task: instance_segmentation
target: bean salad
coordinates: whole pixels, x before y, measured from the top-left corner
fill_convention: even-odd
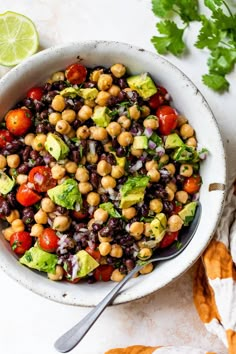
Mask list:
[[[129,70],[122,63],[116,63],[108,68],[101,66],[90,68],[75,62],[63,70],[53,73],[45,84],[31,88],[26,94],[3,118],[0,128],[0,217],[3,223],[3,235],[23,265],[47,274],[50,280],[65,280],[75,284],[83,279],[90,283],[98,281],[121,281],[137,262],[149,259],[155,251],[175,243],[177,248],[182,246],[179,237],[182,227],[187,227],[194,217],[202,181],[199,171],[200,163],[207,155],[206,149],[199,149],[194,129],[186,117],[177,112],[166,89],[153,80],[149,73],[129,74]],[[151,262],[140,270],[140,274],[148,274],[154,269]]]

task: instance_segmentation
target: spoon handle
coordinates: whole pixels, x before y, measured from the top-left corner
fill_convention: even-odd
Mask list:
[[[133,275],[139,271],[143,266],[138,265],[130,272],[129,272],[127,276],[113,288],[103,300],[94,308],[78,323],[68,331],[64,334],[56,341],[54,345],[56,350],[62,353],[68,352],[74,348],[82,339],[86,334],[105,309],[114,299],[119,291]]]

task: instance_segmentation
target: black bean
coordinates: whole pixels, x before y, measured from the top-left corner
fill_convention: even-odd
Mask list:
[[[100,229],[101,231],[102,225],[97,223],[93,223],[92,228],[92,229],[94,232],[98,232]]]
[[[170,181],[172,177],[171,176],[171,175],[167,169],[163,168],[159,170],[160,174],[161,180],[162,181],[165,183],[171,182]]]
[[[72,151],[72,160],[76,163],[78,164],[80,160],[80,152],[78,151],[74,151],[76,150]]]
[[[132,104],[134,104],[138,102],[138,97],[139,97],[137,92],[135,91],[129,91],[125,93],[127,94],[126,95],[129,100]]]
[[[12,192],[8,193],[6,199],[7,197],[7,200],[12,208],[16,208],[17,206],[17,204],[16,195],[14,191],[10,191]]]
[[[5,199],[1,196],[0,197],[0,214],[4,216],[9,216],[11,212],[10,203]]]
[[[5,148],[8,152],[12,154],[13,153],[15,153],[19,151],[22,145],[23,144],[19,141],[13,140],[15,141],[13,141],[9,143],[7,143]]]
[[[128,87],[128,85],[126,79],[122,78],[121,77],[118,81],[118,84],[122,90]]]
[[[72,238],[68,238],[67,241],[67,245],[68,249],[73,249],[76,245],[75,239],[74,241]]]
[[[25,98],[23,101],[23,106],[24,106],[30,109],[34,109],[35,108],[34,101],[30,98]]]
[[[17,168],[17,172],[20,174],[27,174],[29,172],[30,168],[27,163],[24,163]]]
[[[97,189],[99,185],[99,176],[94,172],[92,172],[90,178],[90,182],[95,190],[96,189]]]
[[[83,103],[83,100],[76,100],[75,98],[74,103],[74,107],[73,108],[76,112],[80,110],[83,105],[84,101]]]
[[[35,108],[36,112],[42,112],[45,108],[45,104],[44,106],[43,102],[39,101],[35,101]]]
[[[163,209],[164,213],[171,214],[173,211],[174,207],[172,202],[167,201],[163,201]]]
[[[141,135],[143,133],[144,129],[144,127],[140,124],[136,122],[133,122],[132,126],[130,130],[131,133],[135,135],[138,135],[136,134]]]
[[[53,99],[58,93],[57,91],[48,91],[48,93],[47,93],[42,97],[42,101],[48,104],[50,104],[51,103]]]
[[[35,161],[35,166],[40,166],[45,164],[45,163],[43,158],[39,156]]]
[[[89,240],[93,243],[97,244],[98,242],[98,236],[96,232],[93,231],[89,233]]]
[[[87,228],[87,224],[83,223],[77,223],[79,224],[76,223],[74,227],[76,232],[80,232],[80,229],[83,228]]]
[[[30,224],[34,222],[34,213],[35,215],[33,207],[27,207],[22,210],[22,219],[25,224]]]
[[[22,153],[22,157],[24,162],[28,161],[30,154],[30,153],[32,149],[30,146],[26,146]]]
[[[40,113],[40,118],[43,120],[47,119],[49,114],[48,111],[49,110],[45,110]]]
[[[111,231],[109,227],[106,226],[104,227],[99,231],[101,232],[99,232],[102,237],[108,237],[110,235]]]
[[[32,150],[30,153],[30,158],[34,160],[36,160],[39,156],[39,152],[35,151],[37,150]]]
[[[120,227],[120,220],[117,218],[110,218],[107,224],[107,226],[109,229],[110,230],[119,229]]]
[[[56,211],[60,213],[61,214],[65,214],[67,210],[67,209],[61,206],[57,205],[56,207]]]
[[[113,138],[111,142],[112,143],[112,147],[115,148],[119,148],[120,145],[119,144],[116,138]]]
[[[72,124],[73,129],[77,130],[80,125],[80,121],[77,119],[76,118]]]
[[[127,181],[127,177],[125,176],[122,177],[117,180],[117,184],[122,185]]]
[[[48,153],[47,153],[43,156],[44,162],[46,165],[47,165],[51,163],[51,162],[55,162],[56,161],[55,158]]]
[[[50,83],[46,83],[43,88],[44,91],[51,91],[52,89],[52,84]]]
[[[96,278],[95,280],[94,276],[88,276],[87,278],[87,282],[88,284],[92,284],[96,282]]]
[[[89,164],[85,167],[90,171],[88,172],[94,172],[94,174],[97,169],[97,165],[95,164]]]
[[[118,94],[117,99],[117,101],[118,103],[124,101],[126,98],[126,93],[123,91],[122,91]]]
[[[118,98],[114,96],[110,96],[108,99],[107,104],[108,107],[112,107],[116,105],[118,102],[119,104],[119,100]]]
[[[176,182],[178,186],[182,186],[183,182],[184,184],[185,178],[186,177],[179,175],[177,175],[176,178]]]
[[[109,196],[106,194],[101,194],[103,195],[100,195],[101,200],[104,204],[105,203],[109,201]]]
[[[89,82],[85,82],[83,85],[84,88],[92,88],[96,87],[96,82],[92,81],[87,81]]]
[[[54,81],[52,84],[52,90],[56,90],[60,91],[67,87],[66,83],[63,81]]]
[[[119,268],[119,271],[122,273],[126,273],[127,272],[127,268],[126,267],[124,264],[121,264]]]
[[[116,151],[116,155],[119,157],[123,157],[126,156],[126,152],[125,148],[124,148],[120,146],[121,147],[118,147]]]
[[[149,212],[149,208],[147,204],[144,203],[141,207],[141,215],[145,217],[147,217]]]
[[[44,133],[44,134],[48,132],[47,129],[46,125],[43,123],[39,123],[36,128],[36,133]]]
[[[109,154],[106,156],[106,160],[109,164],[114,165],[116,164],[116,160],[114,155],[113,154]]]
[[[133,260],[131,259],[127,259],[125,262],[125,264],[127,268],[128,271],[131,271],[134,267],[135,265]]]

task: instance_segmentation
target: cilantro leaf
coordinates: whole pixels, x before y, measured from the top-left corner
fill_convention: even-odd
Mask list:
[[[216,91],[219,91],[228,90],[229,84],[229,82],[224,78],[226,77],[216,74],[204,74],[202,78],[204,84],[210,88]]]
[[[167,17],[170,15],[170,12],[173,8],[173,6],[175,2],[175,0],[152,0],[152,10],[155,15],[162,18]]]
[[[192,21],[200,20],[199,19],[200,17],[198,11],[198,0],[179,0],[175,2],[177,3],[176,4],[179,8],[179,14],[184,23],[188,23]]]
[[[236,19],[236,16],[228,16],[224,13],[222,9],[218,9],[217,11],[213,12],[212,17],[216,26],[219,30],[233,30],[235,33],[236,29],[235,23]]]
[[[217,48],[218,44],[222,38],[222,35],[215,24],[210,20],[208,20],[205,16],[201,16],[202,23],[202,27],[198,36],[198,39],[195,45],[197,48],[202,49],[206,47],[211,50]]]
[[[204,0],[204,2],[205,6],[209,8],[211,11],[215,11],[217,8],[218,7],[222,5],[223,4],[223,0]]]
[[[212,51],[211,56],[208,60],[208,64],[210,71],[210,73],[216,73],[214,74],[224,75],[230,72],[233,68],[236,61],[236,49],[234,50],[227,48],[223,47],[219,47]]]
[[[183,41],[183,36],[184,30],[183,28],[179,28],[173,21],[166,20],[156,24],[156,26],[160,34],[164,35],[160,37],[154,36],[152,37],[151,41],[154,45],[157,51],[161,54],[167,54],[168,51],[177,56],[181,55],[184,51],[185,47],[185,43]]]

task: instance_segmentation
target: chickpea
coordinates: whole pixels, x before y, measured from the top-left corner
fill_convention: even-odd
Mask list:
[[[145,128],[155,130],[159,127],[159,123],[158,118],[153,115],[152,115],[148,117],[144,120],[143,124]]]
[[[30,235],[34,237],[38,237],[43,233],[44,229],[44,227],[40,224],[34,224],[31,229]]]
[[[66,172],[66,169],[60,165],[57,165],[53,166],[51,170],[52,176],[53,178],[59,180],[57,179],[61,179],[65,176]]]
[[[19,210],[14,209],[16,210],[12,210],[9,216],[6,216],[6,220],[11,224],[14,220],[19,219],[20,215],[18,211]]]
[[[189,164],[182,164],[180,167],[180,175],[185,176],[183,177],[188,177],[192,176],[193,172],[193,167]]]
[[[130,128],[131,124],[131,120],[125,116],[120,116],[118,120],[117,121],[123,128],[127,130],[128,129]]]
[[[152,235],[151,224],[149,223],[145,223],[144,226],[144,234],[146,237],[150,237]]]
[[[187,146],[196,147],[197,146],[197,142],[195,138],[196,137],[191,137],[187,139],[186,144]]]
[[[115,137],[119,135],[121,132],[121,125],[119,123],[115,122],[111,122],[111,124],[110,122],[106,129],[108,133],[111,137]]]
[[[51,273],[47,273],[49,279],[53,281],[63,280],[61,279],[63,279],[64,271],[63,267],[59,265],[56,265],[55,274]]]
[[[104,189],[115,188],[116,184],[116,180],[112,177],[108,175],[103,177],[102,176],[101,183],[101,184]]]
[[[37,151],[40,151],[44,149],[44,147],[47,137],[45,134],[39,133],[41,134],[37,134],[34,139],[32,143],[32,148]]]
[[[143,149],[134,149],[132,145],[131,147],[131,153],[133,156],[140,157],[143,153]]]
[[[68,122],[69,123],[75,122],[74,121],[76,118],[76,112],[74,110],[70,109],[67,109],[63,111],[61,115],[62,119]]]
[[[56,111],[61,112],[64,110],[66,105],[64,97],[60,95],[56,95],[53,99],[51,104],[52,108]]]
[[[113,75],[117,78],[121,78],[125,74],[126,70],[125,66],[122,64],[116,63],[118,64],[114,64],[113,67],[112,65],[110,69]]]
[[[65,79],[65,77],[64,72],[60,71],[59,72],[55,72],[52,76],[52,82],[59,81],[64,81]]]
[[[55,209],[55,205],[54,203],[50,198],[46,197],[41,200],[41,207],[44,212],[49,213],[53,212]]]
[[[99,232],[98,233],[98,238],[101,243],[108,242],[114,241],[113,240],[112,236],[107,236],[105,237],[101,236]]]
[[[173,182],[169,182],[166,186],[170,188],[170,190],[171,188],[174,193],[177,191],[177,187],[175,183]]]
[[[7,228],[3,230],[2,229],[2,233],[4,237],[7,241],[10,241],[10,239],[13,233],[15,232],[12,227],[9,227]]]
[[[67,231],[65,230],[69,229],[71,223],[71,219],[67,216],[61,215],[60,216],[56,216],[53,222],[52,228],[60,232]]]
[[[182,115],[178,115],[177,120],[177,126],[179,127],[188,122],[187,118],[186,117]]]
[[[88,222],[87,226],[88,230],[92,231],[90,230],[92,230],[92,226],[95,222],[95,219],[93,218]]]
[[[151,273],[153,269],[153,265],[154,264],[150,263],[146,265],[138,272],[141,272],[139,273],[143,275],[146,274]]]
[[[150,178],[150,182],[158,182],[160,179],[160,175],[159,171],[154,168],[152,168],[152,169],[148,171],[147,176],[151,177]]]
[[[91,138],[95,140],[102,141],[106,139],[107,139],[107,132],[105,128],[101,127],[91,127],[90,130]]]
[[[162,166],[168,164],[169,160],[169,156],[166,154],[165,154],[162,156],[161,157],[159,161],[159,165]]]
[[[61,113],[57,112],[52,112],[49,116],[49,118],[48,116],[49,122],[50,124],[55,126],[57,123],[58,122],[61,120],[62,120],[62,116]]]
[[[20,159],[19,155],[15,154],[11,155],[8,155],[6,159],[7,159],[7,163],[10,168],[16,168],[18,167],[20,163]]]
[[[32,133],[28,133],[25,137],[24,139],[24,143],[28,146],[31,146],[35,137],[36,136]]]
[[[103,107],[107,105],[108,100],[110,97],[111,96],[109,92],[105,91],[100,91],[98,94],[98,95],[95,101],[98,105]]]
[[[26,183],[27,183],[28,179],[28,176],[24,174],[21,174],[17,175],[16,179],[16,183],[20,185]]]
[[[89,179],[89,174],[88,170],[84,167],[78,167],[76,171],[75,177],[78,181],[83,182],[87,182]]]
[[[176,169],[174,165],[175,164],[170,163],[166,165],[165,164],[165,169],[173,176],[175,173]]]
[[[139,110],[137,105],[134,105],[128,108],[128,110],[129,114],[131,119],[138,120],[140,118],[141,114],[140,110]]]
[[[80,127],[79,127],[76,132],[76,135],[78,139],[87,139],[89,137],[90,133],[90,132],[89,128],[85,125],[84,125]]]
[[[114,166],[113,164],[111,172],[111,176],[116,179],[117,179],[121,178],[124,174],[125,172],[124,167],[117,165]]]
[[[141,117],[144,118],[145,118],[150,115],[150,108],[148,106],[144,105],[141,107]]]
[[[41,209],[39,209],[37,213],[34,216],[34,220],[35,220],[37,224],[47,224],[48,220],[48,216],[46,212]]]
[[[83,156],[80,161],[80,165],[85,165],[86,161],[86,157],[84,156]]]
[[[112,169],[112,165],[110,165],[107,161],[103,160],[102,160],[98,162],[97,167],[97,172],[99,175],[104,177],[105,176],[109,174],[110,174],[110,173]]]
[[[126,274],[122,274],[119,270],[120,269],[116,269],[112,272],[111,277],[110,279],[115,282],[119,282],[124,279],[125,275]]]
[[[134,207],[130,207],[128,208],[122,209],[122,216],[124,216],[127,220],[128,218],[128,220],[133,218],[137,213],[136,209]]]
[[[166,186],[165,189],[168,195],[168,201],[172,201],[174,199],[175,193],[170,187]]]
[[[139,251],[138,256],[138,258],[142,260],[146,260],[150,258],[152,255],[152,250],[146,247],[144,247]]]
[[[87,194],[92,191],[93,187],[92,186],[89,182],[80,182],[78,185],[79,190],[81,194]]]
[[[6,167],[7,163],[7,162],[6,158],[2,155],[0,155],[0,169],[4,169]]]
[[[90,108],[94,108],[96,106],[96,102],[93,100],[89,99],[85,99],[84,102],[84,104],[90,107]]]
[[[112,85],[108,91],[110,94],[111,95],[117,97],[119,95],[120,91],[120,90],[119,86],[115,85]]]
[[[12,221],[11,226],[14,232],[17,232],[24,231],[25,227],[25,226],[22,220],[20,219],[16,219]]]
[[[81,121],[85,121],[92,117],[93,112],[92,108],[86,105],[83,105],[79,111],[78,112],[78,117]]]
[[[90,80],[96,82],[98,82],[99,78],[103,72],[103,69],[99,69],[101,70],[94,70],[90,75]]]
[[[145,165],[146,170],[149,171],[153,169],[158,169],[158,163],[154,160],[150,160],[152,161],[147,161]]]
[[[56,125],[55,130],[59,133],[65,135],[63,134],[67,134],[71,131],[71,127],[70,125],[67,121],[63,120],[61,120],[56,123]]]
[[[170,232],[174,232],[178,231],[182,228],[183,224],[183,220],[177,215],[173,215],[171,216],[170,216],[167,222],[168,228]]]
[[[154,211],[156,213],[160,213],[162,211],[163,207],[162,201],[159,199],[154,199],[150,201],[149,206],[150,210]]]
[[[110,253],[112,248],[109,242],[103,242],[99,244],[98,248],[101,255],[102,256],[106,256]]]
[[[175,197],[177,201],[181,203],[186,204],[186,203],[188,199],[188,193],[184,191],[178,191],[177,193],[176,191]]]
[[[98,81],[97,85],[99,90],[101,91],[105,91],[109,89],[112,85],[113,80],[111,75],[107,74],[101,74],[98,80]]]
[[[115,258],[121,258],[123,254],[123,250],[121,246],[117,244],[113,244],[111,248],[112,248],[110,252],[110,256],[111,256]]]
[[[186,123],[182,125],[180,129],[180,134],[184,140],[185,139],[192,137],[194,135],[194,131],[191,125]]]
[[[133,142],[133,137],[131,133],[127,132],[122,132],[118,137],[117,139],[119,144],[122,146],[126,147],[127,146],[132,144]]]
[[[129,232],[133,237],[137,240],[141,239],[143,231],[144,231],[144,223],[142,222],[135,222],[131,224]]]
[[[103,210],[102,208],[98,208],[94,213],[95,222],[99,221],[103,222],[103,223],[107,221],[108,217],[109,216],[107,211]]]
[[[77,164],[75,162],[71,161],[70,161],[66,163],[65,166],[66,171],[71,174],[75,174],[77,169]]]
[[[98,154],[95,153],[95,154],[89,152],[88,154],[87,152],[86,158],[87,162],[91,164],[95,164],[98,160]]]
[[[100,195],[98,193],[94,192],[90,192],[87,196],[87,203],[91,206],[97,206],[100,202]]]
[[[104,151],[106,152],[110,152],[112,147],[112,143],[111,142],[107,142],[109,143],[104,144]]]

